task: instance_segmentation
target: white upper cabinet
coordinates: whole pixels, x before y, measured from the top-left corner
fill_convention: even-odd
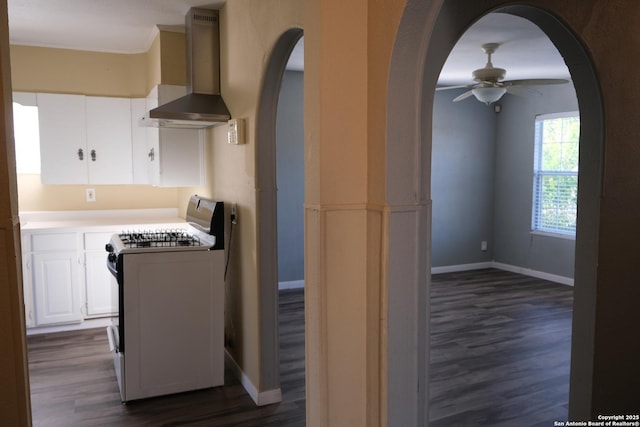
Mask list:
[[[81,95],[43,94],[37,94],[40,134],[41,176],[43,184],[86,184],[88,179],[88,157],[86,141],[86,120],[85,97]]]
[[[204,184],[204,130],[196,129],[182,129],[149,127],[147,132],[147,152],[146,159],[148,163],[149,183],[156,186],[165,187],[199,186]],[[147,98],[147,109],[152,109],[159,105],[169,102],[186,94],[185,86],[161,85],[152,90]]]
[[[144,157],[145,160],[148,179],[148,183],[157,186],[159,185],[160,175],[159,163],[160,157],[159,153],[160,149],[159,129],[154,127],[145,127],[147,144],[147,152]],[[146,99],[146,110],[145,115],[148,114],[148,111],[159,106],[158,97],[158,85],[151,90]]]
[[[132,153],[131,116],[131,101],[127,98],[86,97],[86,109],[88,164],[88,184],[133,184]]]
[[[147,184],[164,187],[201,186],[204,182],[204,130],[160,128],[141,126],[140,119],[151,109],[184,95],[186,91],[184,86],[160,85],[152,90],[147,98],[123,98],[41,93],[36,94],[39,119],[41,178],[43,184],[92,184],[96,185]]]
[[[43,184],[133,184],[132,123],[132,107],[130,98],[90,97],[81,95],[49,94],[38,93],[37,100],[39,117],[40,139],[41,177]]]
[[[159,149],[156,155],[156,160],[159,164],[154,169],[157,173],[154,178],[154,184],[161,187],[199,186],[204,184],[203,170],[204,131],[195,129],[182,129],[168,128],[159,130]]]
[[[132,145],[133,167],[133,184],[150,184],[147,168],[147,157],[148,153],[147,144],[147,132],[148,128],[140,125],[139,121],[146,113],[147,107],[145,98],[133,98],[131,101],[131,125]]]

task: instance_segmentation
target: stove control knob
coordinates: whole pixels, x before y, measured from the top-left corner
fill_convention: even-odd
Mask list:
[[[112,244],[108,243],[105,246],[105,250],[110,253],[113,253],[114,252],[114,248],[113,248]]]
[[[115,263],[117,259],[117,255],[115,253],[111,252],[108,255],[108,261],[112,263]]]

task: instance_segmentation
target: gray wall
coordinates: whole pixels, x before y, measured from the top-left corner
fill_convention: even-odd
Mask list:
[[[451,100],[459,92],[449,91],[436,92],[434,107],[432,169],[433,226],[432,243],[433,249],[432,266],[437,267],[493,261],[566,277],[573,277],[574,259],[574,240],[531,234],[532,184],[533,175],[534,121],[537,114],[577,110],[577,101],[572,85],[538,87],[544,96],[521,97],[505,95],[500,102],[503,111],[497,114],[473,98],[453,104]],[[480,252],[480,240],[488,240],[488,252]]]
[[[492,251],[496,115],[492,109],[472,98],[453,104],[452,99],[459,95],[460,91],[451,90],[436,92],[433,118],[432,179],[431,184],[433,207],[432,234],[432,263],[434,267],[484,262],[492,261]],[[481,241],[487,241],[489,246],[486,252],[480,250]]]
[[[278,222],[278,272],[279,282],[304,280],[304,216],[303,212],[304,194],[304,159],[303,106],[303,72],[293,71],[286,71],[284,74],[278,103],[276,137],[277,184],[278,192],[277,200]]]
[[[566,277],[573,277],[575,248],[575,240],[531,234],[532,185],[533,173],[532,169],[534,150],[534,123],[536,115],[549,113],[578,110],[577,99],[572,85],[537,87],[544,95],[528,97],[505,96],[502,104],[503,108],[498,121],[496,144],[495,202],[494,209],[494,261]]]
[[[437,267],[494,261],[566,277],[573,277],[574,259],[574,240],[531,234],[532,182],[534,121],[537,114],[577,110],[577,100],[571,85],[538,88],[544,96],[520,97],[505,95],[501,101],[502,110],[498,115],[490,108],[472,98],[456,103],[450,101],[460,92],[442,91],[436,93],[433,123],[432,178],[431,184],[433,205],[432,266]],[[303,202],[304,196],[303,93],[303,72],[286,71],[282,83],[277,116],[278,242],[279,282],[304,280]],[[488,251],[480,251],[480,241],[488,241]]]

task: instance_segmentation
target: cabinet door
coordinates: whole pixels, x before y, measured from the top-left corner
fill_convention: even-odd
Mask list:
[[[131,119],[131,106],[130,99],[126,98],[86,97],[87,148],[88,152],[88,180],[90,184],[133,184]]]
[[[21,230],[22,264],[22,278],[25,314],[25,322],[27,327],[31,327],[35,326],[35,317],[33,301],[33,292],[32,275],[33,277],[31,266],[32,266],[31,251],[31,235]]]
[[[149,184],[156,186],[159,184],[159,129],[155,127],[146,127],[147,151],[146,159],[147,167],[147,175]],[[150,92],[146,99],[146,110],[148,111],[159,106],[158,95],[158,86],[155,86]]]
[[[203,185],[204,181],[204,167],[203,163],[204,153],[204,131],[196,129],[182,129],[168,128],[166,129],[160,129],[159,153],[159,172],[158,185],[170,187],[197,186]]]
[[[33,305],[32,293],[31,266],[31,256],[27,253],[23,253],[22,256],[23,280],[23,290],[25,313],[25,323],[28,328],[35,326],[34,312]]]
[[[110,314],[117,313],[118,309],[117,302],[113,300],[111,290],[117,287],[116,280],[106,267],[107,252],[105,250],[105,244],[108,243],[110,238],[113,233],[107,232],[97,232],[93,233],[84,233],[85,257],[85,279],[87,302],[87,315],[92,316],[106,315]]]
[[[140,119],[146,114],[146,98],[135,98],[131,100],[131,122],[133,169],[133,184],[149,184],[149,175],[147,169],[147,164],[149,157],[149,152],[147,148],[147,135],[148,127],[139,125]]]
[[[198,186],[204,184],[204,139],[205,131],[192,129],[156,128],[148,128],[147,138],[149,183],[156,186],[165,187]],[[159,85],[152,90],[147,98],[147,109],[151,109],[185,95],[186,91],[185,86]]]
[[[32,254],[33,281],[35,298],[35,322],[37,326],[50,324],[74,322],[82,321],[82,309],[77,251],[55,251],[51,252],[36,253]]]
[[[117,302],[112,300],[111,289],[117,287],[117,283],[115,278],[108,270],[106,266],[106,252],[104,251],[93,251],[85,253],[86,274],[87,316],[97,316],[117,313],[118,309]]]
[[[87,184],[87,160],[89,156],[86,146],[86,126],[85,97],[81,95],[43,94],[37,94],[37,100],[39,117],[41,168],[41,178],[43,184]]]

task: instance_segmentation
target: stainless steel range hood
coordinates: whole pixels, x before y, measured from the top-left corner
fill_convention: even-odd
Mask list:
[[[205,128],[227,123],[231,116],[220,94],[220,80],[219,11],[192,7],[186,17],[187,95],[157,107],[149,111],[148,118],[142,119],[146,124],[154,126],[184,128]]]

